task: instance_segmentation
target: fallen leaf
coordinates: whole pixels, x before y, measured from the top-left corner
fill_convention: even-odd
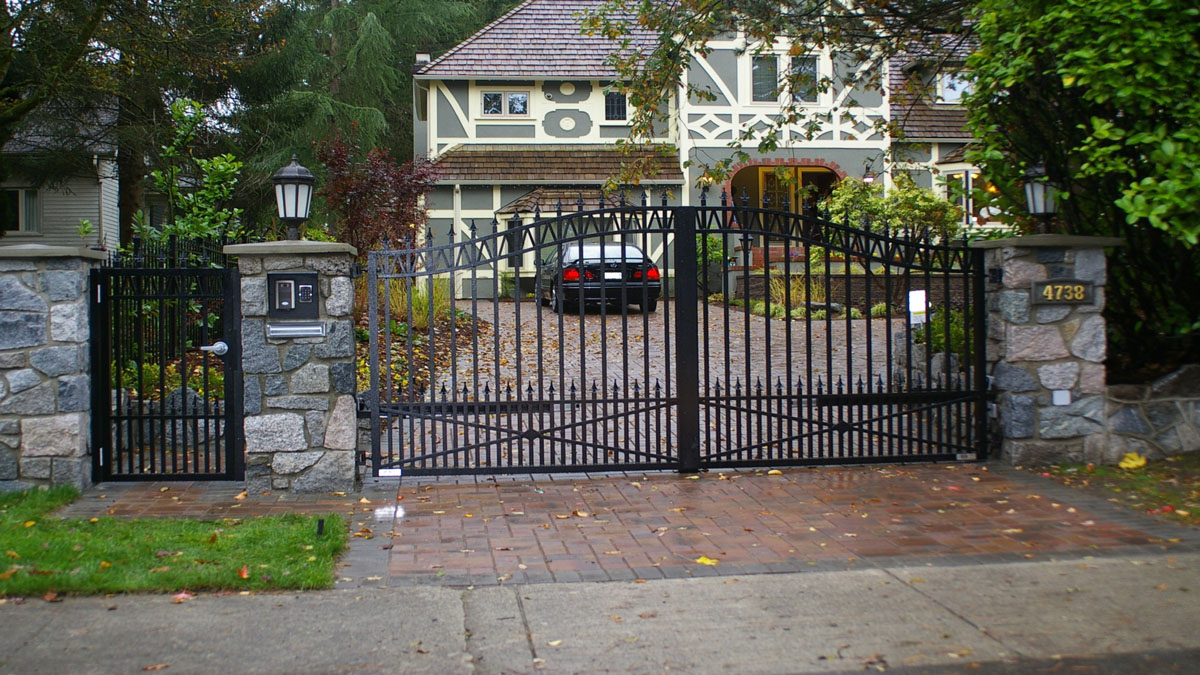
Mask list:
[[[346,496],[346,492],[342,491],[335,491],[331,493],[334,497],[335,496],[341,497]]]
[[[719,561],[718,559],[713,559],[706,556],[701,556],[694,561],[702,565],[713,566],[718,565]]]
[[[247,498],[247,491],[243,491],[237,495],[233,496],[235,500],[243,500]]]
[[[1136,452],[1131,452],[1125,454],[1118,464],[1119,467],[1123,469],[1130,470],[1140,468],[1145,466],[1147,462],[1147,458]]]
[[[776,475],[782,475],[783,471],[776,469],[772,469],[767,472],[767,475],[775,476]]]
[[[552,640],[547,642],[548,646],[555,647],[556,647],[562,644],[562,640],[560,639],[558,640]]]
[[[150,573],[158,573],[170,571],[171,568],[168,566],[162,566],[158,567],[152,568],[147,571]]]
[[[609,551],[604,551],[605,556],[606,555],[620,555],[622,551],[618,550],[613,550]]]
[[[43,595],[43,599],[45,602],[52,603],[62,602],[62,600],[55,591],[49,591]]]
[[[169,491],[170,488],[168,487],[162,487],[161,489],[160,487],[160,492],[165,492]]]
[[[99,564],[99,569],[103,570],[109,568],[113,565],[109,562],[105,561],[101,561]]]
[[[89,519],[89,523],[95,524],[99,522],[99,518],[94,517]]]
[[[185,591],[172,595],[172,600],[173,604],[180,604],[195,597],[195,596],[190,593]]]
[[[164,670],[170,667],[168,663],[159,663],[142,667],[141,670],[146,671],[159,671]]]
[[[1012,534],[1023,533],[1023,529],[1019,528],[1009,528],[1000,530],[1001,533],[1006,534]]]
[[[243,565],[238,572],[238,576],[242,579],[249,579],[250,575],[248,565]]]
[[[24,523],[24,527],[28,528],[34,526],[36,523],[36,521],[30,520],[31,521],[27,521]]]
[[[20,555],[15,552],[16,551],[8,550],[7,553],[8,557],[15,559],[19,559]]]
[[[554,514],[554,518],[559,519],[568,519],[571,517],[569,513],[564,515],[560,514]]]
[[[359,503],[364,504],[370,504],[371,502],[370,500],[365,497],[361,498],[360,497]]]
[[[590,517],[591,514],[589,512],[578,510],[573,511],[573,513],[576,517],[585,518]]]

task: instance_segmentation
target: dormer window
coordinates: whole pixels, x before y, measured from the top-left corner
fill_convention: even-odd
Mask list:
[[[949,104],[961,104],[964,96],[970,94],[973,90],[973,85],[962,72],[943,72],[937,76],[937,92],[938,102]]]
[[[483,91],[482,96],[482,115],[487,116],[529,116],[529,91]]]

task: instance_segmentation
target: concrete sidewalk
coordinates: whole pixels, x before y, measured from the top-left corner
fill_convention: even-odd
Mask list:
[[[439,586],[381,587],[296,594],[203,596],[175,605],[169,596],[74,597],[55,605],[36,600],[0,605],[0,670],[14,673],[134,673],[161,668],[171,673],[255,672],[268,673],[421,673],[633,672],[762,673],[894,671],[933,672],[1037,672],[1076,663],[1070,672],[1194,672],[1200,643],[1196,594],[1200,589],[1200,553],[1043,562],[949,566],[895,566],[863,570],[599,583],[558,583],[462,588]],[[1058,661],[1073,655],[1104,655],[1103,660]]]

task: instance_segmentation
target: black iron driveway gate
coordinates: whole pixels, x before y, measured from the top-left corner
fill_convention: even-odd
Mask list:
[[[94,480],[239,480],[243,477],[239,274],[235,268],[224,268],[219,242],[171,242],[145,247],[135,241],[133,252],[113,256],[104,267],[93,270],[90,278],[93,471]]]
[[[436,241],[431,233],[421,249],[370,252],[368,269],[371,390],[364,397],[372,428],[372,462],[375,475],[529,472],[723,467],[982,459],[986,450],[982,257],[959,240],[938,245],[921,232],[889,235],[788,212],[729,206],[649,207],[641,205],[572,213],[472,228],[467,236]],[[554,271],[537,263],[565,244],[602,240],[634,243],[657,261],[668,296],[652,314],[627,306],[570,305],[560,314],[540,301]]]

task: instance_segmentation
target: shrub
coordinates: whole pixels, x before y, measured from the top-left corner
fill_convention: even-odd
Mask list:
[[[885,302],[880,302],[871,306],[869,314],[873,318],[885,318],[889,313],[889,305]]]
[[[960,310],[948,310],[942,306],[934,310],[927,325],[913,327],[913,344],[925,344],[927,340],[930,347],[930,353],[942,353],[948,351],[956,353],[965,364],[968,356],[968,347],[965,326],[970,317]],[[949,322],[949,348],[946,343],[947,322]]]

